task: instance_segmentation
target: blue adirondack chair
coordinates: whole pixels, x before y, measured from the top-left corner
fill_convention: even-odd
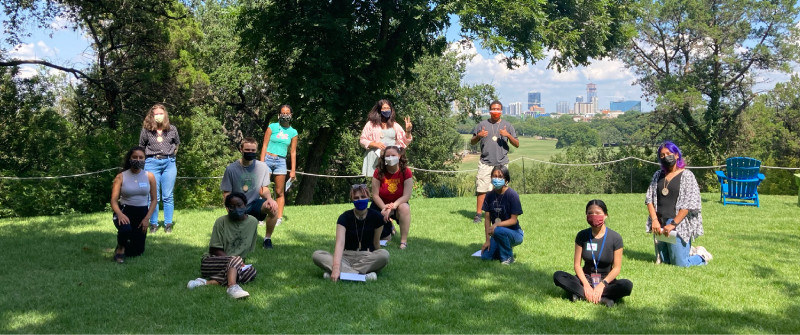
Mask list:
[[[715,171],[721,186],[721,196],[720,200],[724,205],[731,204],[753,206],[760,207],[757,187],[765,178],[764,174],[759,173],[761,161],[753,158],[745,157],[732,157],[727,159],[726,164],[726,172],[719,171]],[[741,200],[739,201],[732,201],[728,199]]]

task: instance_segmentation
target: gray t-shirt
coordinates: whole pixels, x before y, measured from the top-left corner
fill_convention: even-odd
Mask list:
[[[488,135],[480,140],[481,155],[480,160],[483,164],[494,166],[508,164],[509,161],[507,156],[509,149],[508,141],[507,137],[501,136],[498,132],[504,128],[513,138],[518,139],[514,127],[508,122],[502,119],[498,122],[493,124],[488,120],[481,121],[473,130],[473,137],[484,129],[488,132]],[[495,136],[497,140],[493,140]]]
[[[246,168],[237,160],[226,167],[221,184],[220,189],[224,192],[241,192],[246,195],[248,204],[249,204],[260,198],[260,189],[270,185],[270,171],[268,167],[264,162],[256,160]]]

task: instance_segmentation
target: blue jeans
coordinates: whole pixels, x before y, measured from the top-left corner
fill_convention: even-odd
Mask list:
[[[515,230],[504,227],[498,227],[500,226],[494,228],[494,234],[491,236],[489,249],[481,254],[481,258],[484,260],[492,260],[497,259],[504,261],[513,256],[512,248],[522,243],[524,234],[523,230]]]
[[[157,159],[153,157],[146,159],[145,166],[146,171],[153,173],[157,187],[157,194],[158,200],[156,206],[150,219],[150,225],[158,225],[159,209],[158,202],[163,201],[164,219],[164,225],[171,225],[173,222],[174,203],[173,192],[177,174],[175,158]]]
[[[265,161],[266,165],[270,168],[270,173],[273,175],[286,175],[288,170],[287,165],[286,158],[282,157],[277,157],[269,155],[265,155]]]
[[[681,267],[688,267],[692,266],[705,265],[706,263],[700,255],[689,256],[691,247],[691,242],[684,242],[679,236],[677,239],[677,243],[673,244],[667,242],[659,241],[655,241],[656,254],[661,256],[662,263],[675,265]]]

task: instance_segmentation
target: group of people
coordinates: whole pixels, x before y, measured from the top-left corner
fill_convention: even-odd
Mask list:
[[[314,251],[312,261],[324,271],[323,277],[335,281],[340,279],[342,273],[357,273],[369,280],[377,280],[377,273],[389,263],[389,253],[382,247],[396,234],[395,221],[400,229],[399,249],[407,249],[411,217],[409,201],[413,187],[413,176],[406,155],[406,149],[413,139],[410,119],[405,117],[405,128],[395,122],[396,112],[389,100],[379,100],[370,112],[359,141],[365,149],[363,171],[370,183],[352,185],[349,192],[353,207],[337,218],[334,253],[322,250]],[[261,247],[271,250],[273,229],[282,222],[285,185],[295,180],[296,150],[299,134],[291,126],[292,110],[289,105],[280,108],[279,122],[270,124],[261,147],[261,160],[257,160],[258,142],[252,137],[244,138],[239,147],[241,158],[227,166],[220,185],[227,214],[217,219],[213,226],[208,251],[204,254],[200,268],[202,277],[189,281],[189,289],[205,285],[224,285],[230,297],[239,299],[250,295],[238,285],[254,280],[258,271],[243,260],[259,243],[257,232],[260,220],[267,226]],[[130,149],[125,157],[123,171],[115,177],[111,202],[114,223],[118,230],[118,244],[114,257],[117,262],[124,262],[125,256],[142,255],[148,227],[152,234],[158,230],[158,201],[164,200],[165,232],[172,232],[173,189],[175,178],[175,156],[179,142],[177,129],[170,124],[164,105],[155,105],[147,114],[140,138],[140,146]],[[497,260],[506,265],[516,262],[513,248],[523,243],[524,232],[518,218],[523,212],[519,194],[510,187],[511,175],[508,169],[509,144],[520,147],[513,125],[502,119],[502,103],[495,101],[490,104],[490,118],[479,123],[473,130],[472,144],[480,143],[481,155],[476,180],[477,208],[474,223],[484,222],[485,240],[479,252],[482,260]],[[703,233],[699,188],[693,174],[686,169],[683,155],[675,144],[667,141],[657,149],[661,167],[654,175],[645,200],[648,209],[647,232],[653,233],[656,261],[684,267],[707,264],[713,257],[703,247],[692,247],[692,241]],[[619,299],[630,294],[633,284],[628,280],[618,278],[622,264],[623,242],[621,235],[605,226],[609,210],[602,200],[594,199],[585,206],[588,227],[576,234],[573,261],[575,275],[561,271],[554,273],[554,283],[569,293],[573,301],[582,300],[613,306]],[[275,200],[270,192],[271,178],[275,181]],[[675,237],[674,241],[657,237]]]

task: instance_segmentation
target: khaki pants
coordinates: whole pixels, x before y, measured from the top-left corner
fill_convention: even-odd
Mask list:
[[[494,168],[494,166],[484,164],[479,161],[477,174],[476,175],[476,193],[487,193],[495,189],[491,183],[491,173]],[[508,164],[503,165],[507,168]]]
[[[372,252],[368,251],[360,251],[344,250],[340,267],[340,272],[345,273],[354,273],[365,274],[379,271],[387,265],[389,260],[389,252],[383,249],[380,249]],[[326,251],[320,250],[314,252],[312,257],[315,264],[326,272],[331,273],[334,260],[332,254]]]

